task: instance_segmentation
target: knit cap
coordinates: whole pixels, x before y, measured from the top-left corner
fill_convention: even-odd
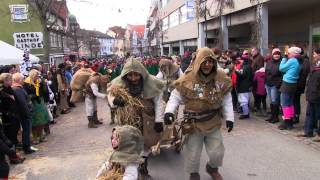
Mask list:
[[[296,55],[300,55],[301,53],[301,48],[297,47],[292,47],[288,49],[288,53]]]

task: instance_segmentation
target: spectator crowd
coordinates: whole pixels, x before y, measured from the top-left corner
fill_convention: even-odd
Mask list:
[[[300,121],[301,107],[301,95],[305,93],[307,105],[303,137],[314,137],[317,133],[320,137],[320,49],[314,50],[311,58],[308,57],[302,48],[293,46],[284,52],[277,48],[272,49],[269,56],[263,57],[257,48],[240,51],[239,49],[223,51],[213,48],[213,53],[219,56],[218,65],[232,80],[232,96],[234,111],[239,114],[239,120],[249,119],[252,113],[260,117],[265,117],[267,122],[274,123],[280,122],[279,130],[290,130]],[[56,66],[47,67],[43,64],[23,65],[28,63],[28,54],[26,51],[22,65],[11,65],[1,66],[0,73],[0,116],[1,120],[0,127],[0,178],[7,178],[9,171],[9,166],[4,157],[8,156],[11,164],[23,163],[25,159],[20,153],[29,154],[39,151],[35,146],[40,143],[45,143],[50,132],[50,126],[56,123],[56,119],[59,115],[68,114],[75,105],[70,100],[72,93],[70,86],[74,74],[83,67],[88,68],[103,75],[110,73],[111,80],[119,76],[125,62],[124,58],[94,59],[90,61],[83,59],[73,62],[67,61]],[[183,56],[161,57],[145,57],[140,59],[149,73],[155,76],[160,72],[159,62],[164,59],[180,67],[179,76],[186,70],[194,58],[194,53],[186,51]],[[249,108],[252,100],[253,107]],[[269,106],[270,112],[266,112]],[[314,140],[320,141],[320,138]]]

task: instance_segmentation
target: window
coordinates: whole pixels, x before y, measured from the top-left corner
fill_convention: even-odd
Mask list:
[[[51,47],[57,47],[58,46],[57,42],[57,38],[58,38],[56,34],[52,32],[50,32],[50,41]]]
[[[169,19],[170,21],[169,26],[172,27],[179,25],[179,9],[170,14]]]
[[[11,21],[14,22],[24,22],[28,21],[28,5],[24,4],[14,4],[9,6],[11,14]]]
[[[164,7],[168,4],[170,0],[162,0],[161,3],[162,7]]]
[[[162,20],[163,25],[162,23],[162,30],[167,30],[169,26],[169,19],[170,18],[166,17]]]
[[[188,3],[180,8],[181,15],[180,22],[181,23],[183,23],[191,20],[194,19],[194,14],[195,16],[194,9],[194,3],[188,2],[190,3]]]

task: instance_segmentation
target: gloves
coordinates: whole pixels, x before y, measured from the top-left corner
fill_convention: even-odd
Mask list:
[[[156,122],[154,125],[154,130],[158,133],[162,132],[163,130],[163,124],[160,122]]]
[[[165,113],[164,117],[164,121],[165,125],[171,125],[174,120],[174,114],[172,113]]]
[[[123,98],[119,96],[115,97],[115,99],[113,100],[113,104],[120,107],[124,107],[125,106],[125,102]]]
[[[233,128],[234,124],[234,122],[230,121],[227,120],[226,123],[226,128],[228,128],[228,132],[231,132]]]

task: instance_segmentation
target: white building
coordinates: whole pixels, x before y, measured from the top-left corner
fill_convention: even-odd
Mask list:
[[[115,41],[114,38],[108,36],[108,37],[103,38],[99,37],[98,40],[100,43],[100,56],[108,56],[113,54],[113,45]]]

